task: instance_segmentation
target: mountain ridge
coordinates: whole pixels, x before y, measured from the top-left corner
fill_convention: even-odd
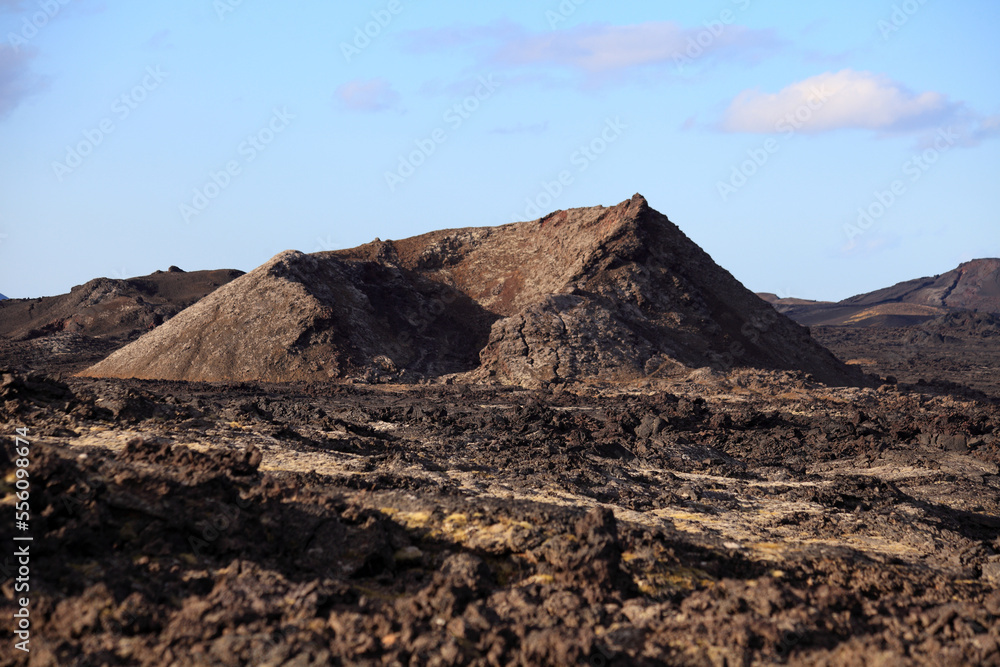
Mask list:
[[[888,287],[849,297],[838,302],[811,301],[804,299],[783,299],[768,293],[759,294],[781,312],[805,326],[912,326],[956,311],[1000,312],[1000,258],[982,258],[968,261],[943,274],[904,281]]]
[[[199,300],[214,289],[242,275],[242,271],[227,269],[186,272],[172,265],[167,271],[157,271],[149,275],[123,279],[101,277],[73,287],[68,293],[54,296],[23,299],[7,299],[0,303],[0,336],[16,340],[26,340],[63,332],[94,336],[109,336],[128,335],[153,328]]]

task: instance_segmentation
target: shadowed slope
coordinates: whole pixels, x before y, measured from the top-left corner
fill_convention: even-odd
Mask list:
[[[181,313],[171,321],[87,370],[83,375],[178,380],[255,380],[268,381],[325,380],[383,372],[391,375],[400,370],[429,375],[457,372],[473,368],[491,319],[466,298],[447,287],[397,269],[372,263],[346,262],[334,257],[286,251]]]

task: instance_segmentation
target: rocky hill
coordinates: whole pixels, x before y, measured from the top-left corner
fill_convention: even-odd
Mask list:
[[[25,370],[38,369],[74,373],[87,367],[166,321],[213,290],[241,275],[242,271],[224,270],[185,272],[175,266],[165,271],[159,271],[147,276],[125,279],[98,278],[72,288],[69,294],[31,299],[11,299],[0,302],[0,365]]]
[[[31,299],[9,299],[0,303],[0,335],[10,339],[24,340],[61,332],[70,332],[93,336],[119,335],[148,330],[160,324],[220,286],[243,274],[239,270],[221,270],[186,272],[176,267],[170,267],[169,271],[158,271],[151,275],[127,279],[98,278],[72,288],[69,294]]]
[[[382,372],[390,374],[405,370],[404,376],[460,372],[475,365],[479,346],[485,343],[490,323],[487,313],[455,290],[396,268],[373,262],[350,262],[328,253],[309,255],[289,250],[278,255],[261,266],[210,295],[169,322],[89,369],[87,375],[188,380],[259,380],[266,381],[327,380]]]
[[[902,282],[890,287],[851,297],[838,302],[809,301],[802,299],[780,299],[775,295],[766,293],[760,295],[777,309],[805,326],[860,326],[897,327],[916,325],[955,311],[973,311],[1000,313],[1000,258],[971,260],[944,274]]]
[[[807,330],[782,316],[743,286],[638,194],[620,205],[560,211],[535,221],[492,227],[445,230],[397,241],[376,241],[353,249],[307,255],[289,250],[217,291],[157,329],[87,370],[88,376],[184,380],[253,380],[284,381],[356,378],[405,381],[464,372],[466,380],[533,386],[587,380],[613,381],[676,373],[707,366],[724,371],[739,366],[804,371],[829,384],[855,384],[864,378],[811,339]]]

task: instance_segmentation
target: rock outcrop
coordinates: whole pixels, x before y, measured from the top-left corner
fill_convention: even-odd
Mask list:
[[[309,255],[288,251],[210,295],[166,324],[89,369],[85,375],[186,380],[321,380],[354,377],[403,380],[465,372],[461,379],[530,386],[590,380],[613,381],[676,373],[707,366],[724,371],[739,366],[804,371],[829,384],[857,384],[863,377],[812,340],[807,330],[781,315],[739,283],[638,194],[613,208],[597,207],[556,212],[539,220],[496,227],[445,230],[397,241],[376,241],[353,249]]]

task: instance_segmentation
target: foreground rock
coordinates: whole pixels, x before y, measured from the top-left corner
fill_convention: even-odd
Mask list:
[[[994,405],[925,392],[826,387],[789,373],[737,371],[713,384],[662,381],[654,388],[613,384],[553,392],[491,387],[354,387],[341,384],[221,385],[79,379],[63,382],[2,372],[0,420],[28,427],[32,446],[32,664],[47,665],[511,665],[1000,664],[1000,418]],[[13,570],[0,557],[0,614],[10,619],[15,607]],[[0,480],[10,498],[12,463],[0,456]],[[9,650],[0,652],[0,666],[24,664]]]
[[[180,380],[218,380],[310,381],[347,378],[409,380],[467,372],[465,379],[533,387],[570,382],[669,376],[705,366],[724,371],[736,367],[800,370],[834,386],[862,383],[861,373],[842,364],[809,337],[808,331],[782,316],[742,286],[667,219],[638,196],[617,206],[560,211],[540,220],[497,227],[446,230],[399,241],[378,241],[350,250],[309,255],[288,251],[216,292],[165,325],[85,371],[88,376]]]

